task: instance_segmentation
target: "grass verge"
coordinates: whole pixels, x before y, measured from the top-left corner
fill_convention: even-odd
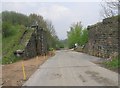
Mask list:
[[[102,63],[104,64],[106,68],[113,70],[118,70],[120,67],[120,63],[119,65],[120,62],[118,57],[115,58],[111,59],[113,60],[110,60]]]

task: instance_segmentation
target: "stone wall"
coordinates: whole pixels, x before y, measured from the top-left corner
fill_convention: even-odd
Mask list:
[[[47,49],[46,36],[46,31],[45,31],[41,28],[37,28],[39,29],[35,29],[31,36],[31,37],[28,43],[27,44],[25,49],[24,50],[24,56],[23,54],[24,58],[24,59],[28,59],[34,57],[38,55],[46,55],[47,53]]]
[[[89,27],[87,28],[89,32],[89,38],[88,42],[85,47],[84,50],[84,52],[89,54],[92,55],[104,58],[109,58],[112,54],[117,53],[118,53],[118,17],[114,17],[110,18],[107,18],[105,19],[101,22],[91,26],[87,26]]]
[[[38,55],[42,55],[46,54],[47,50],[47,36],[45,31],[41,28],[39,29],[41,30],[37,30],[37,51]]]
[[[35,36],[35,31],[34,31],[31,36],[31,37],[26,46],[24,50],[24,58],[31,58],[37,55],[36,51],[36,47]]]

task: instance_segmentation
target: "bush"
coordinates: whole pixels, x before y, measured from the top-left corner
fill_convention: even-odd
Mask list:
[[[49,48],[49,51],[53,51],[54,49],[53,48]]]

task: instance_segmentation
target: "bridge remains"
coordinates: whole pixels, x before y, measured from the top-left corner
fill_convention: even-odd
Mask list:
[[[43,28],[37,27],[38,28],[34,28],[34,30],[29,40],[26,45],[26,46],[24,50],[23,56],[26,60],[27,59],[40,55],[46,55],[48,51],[47,50],[47,37],[46,32]]]
[[[118,26],[119,22],[118,20],[118,16],[110,18],[108,18],[104,19],[103,21],[91,26],[88,26],[87,30],[88,28],[89,37],[88,42],[85,47],[83,51],[86,53],[88,53],[88,54],[104,58],[109,58],[113,55],[118,55],[118,38],[119,40],[118,34],[118,30],[120,30]]]

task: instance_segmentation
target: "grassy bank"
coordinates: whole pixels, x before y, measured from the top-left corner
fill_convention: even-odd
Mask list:
[[[27,42],[28,41],[33,30],[27,30],[24,26],[16,25],[17,26],[12,26],[11,29],[13,33],[11,36],[7,37],[3,37],[2,40],[3,41],[2,44],[2,53],[3,57],[2,62],[4,64],[8,64],[16,61],[20,59],[20,58],[17,57],[13,54],[15,50],[20,49],[24,49],[26,41]],[[21,44],[21,39],[22,40],[25,40],[23,41],[22,42]],[[27,34],[24,34],[25,33]]]
[[[120,58],[116,57],[118,58],[112,58],[114,59],[104,62],[103,61],[103,66],[104,64],[106,68],[113,70],[118,70],[120,67],[120,63],[119,65],[120,61],[119,60]]]

